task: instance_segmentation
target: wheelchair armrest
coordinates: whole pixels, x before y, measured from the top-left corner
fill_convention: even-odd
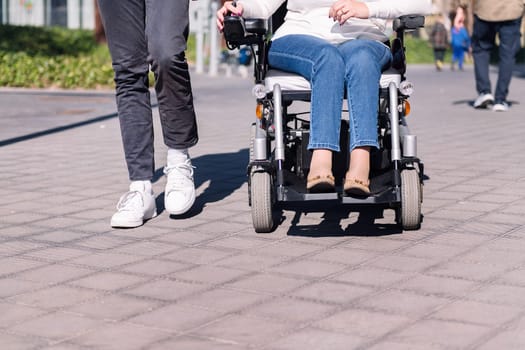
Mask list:
[[[239,16],[227,15],[229,16],[225,16],[223,33],[226,41],[230,46],[235,47],[246,44],[252,44],[257,42],[261,36],[264,36],[267,32],[268,25],[266,20],[262,19],[245,19]]]
[[[266,19],[256,18],[248,18],[246,19],[245,20],[245,28],[247,33],[259,34],[263,35],[267,33],[268,29],[268,22]]]
[[[412,30],[423,27],[425,22],[425,17],[421,15],[404,15],[397,18],[393,21],[393,29],[395,32],[407,30]]]

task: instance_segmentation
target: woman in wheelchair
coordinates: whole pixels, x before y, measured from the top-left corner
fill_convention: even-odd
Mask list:
[[[268,55],[268,62],[271,67],[301,75],[311,83],[310,137],[307,149],[313,150],[306,188],[310,192],[334,192],[335,182],[332,172],[332,152],[340,152],[339,140],[343,102],[346,94],[349,114],[350,142],[349,167],[346,172],[343,189],[348,196],[369,196],[370,149],[378,146],[377,133],[377,123],[379,91],[378,86],[382,71],[389,67],[392,57],[388,44],[389,38],[385,33],[386,19],[414,13],[429,13],[430,0],[360,0],[288,0],[285,21],[273,35]],[[255,18],[269,18],[285,0],[241,0],[236,3],[227,1],[217,13],[217,27],[222,31],[226,14]]]

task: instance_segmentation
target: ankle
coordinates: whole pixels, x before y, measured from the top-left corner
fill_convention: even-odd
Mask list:
[[[312,158],[310,164],[310,177],[314,176],[318,176],[331,175],[332,173],[332,153],[330,150],[322,149],[315,149],[312,154]]]
[[[177,165],[181,163],[183,163],[190,158],[189,154],[187,149],[177,149],[169,148],[167,154],[167,167],[169,168]]]
[[[368,181],[370,169],[370,147],[360,147],[352,150],[350,154],[350,161],[349,168],[345,176],[349,179],[354,179],[366,182]]]
[[[130,191],[137,191],[145,193],[150,193],[152,190],[152,184],[150,180],[138,180],[136,181],[131,181],[130,185],[129,187]]]

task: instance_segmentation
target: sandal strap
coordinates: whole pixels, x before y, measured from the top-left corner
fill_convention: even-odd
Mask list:
[[[345,183],[347,182],[351,182],[367,187],[369,186],[370,182],[369,180],[364,181],[359,179],[353,178],[348,178],[350,179],[345,179]]]
[[[335,181],[335,179],[333,175],[329,174],[325,175],[319,175],[311,178],[307,178],[307,180],[308,182],[315,181],[323,179],[328,179],[332,181]]]

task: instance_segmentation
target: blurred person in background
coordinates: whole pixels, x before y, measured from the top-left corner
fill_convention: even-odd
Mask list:
[[[465,59],[465,53],[470,51],[470,37],[468,32],[465,26],[465,12],[462,7],[458,7],[453,23],[451,30],[451,44],[452,52],[451,69],[455,70],[456,62],[458,65],[458,69],[463,71],[463,67]]]
[[[441,71],[445,57],[446,51],[448,47],[448,32],[446,28],[444,23],[444,19],[443,15],[436,18],[436,21],[433,26],[430,36],[430,40],[433,50],[434,56],[434,60],[437,71]]]
[[[475,0],[473,6],[474,20],[472,38],[472,51],[474,63],[476,89],[479,94],[473,104],[474,108],[488,108],[491,104],[494,111],[504,112],[510,108],[507,98],[516,56],[520,48],[520,40],[521,36],[520,29],[525,7],[525,0],[507,0],[503,1],[485,0]],[[489,76],[489,65],[491,52],[495,46],[497,33],[499,41],[499,67],[497,83],[494,95],[492,95],[491,82]]]

